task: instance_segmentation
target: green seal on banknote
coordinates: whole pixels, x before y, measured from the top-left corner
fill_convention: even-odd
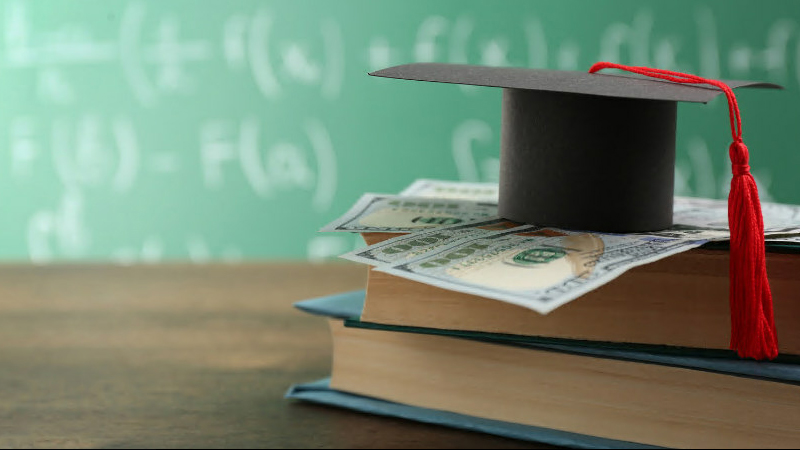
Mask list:
[[[528,249],[515,255],[512,260],[514,264],[526,266],[548,263],[565,256],[567,252],[565,250],[556,248],[546,248],[539,247]]]

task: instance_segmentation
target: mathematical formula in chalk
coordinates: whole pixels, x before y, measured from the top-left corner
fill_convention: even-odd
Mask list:
[[[368,179],[381,188],[396,189],[425,174],[420,167],[434,167],[439,175],[469,181],[498,181],[500,130],[491,109],[494,90],[466,86],[442,87],[415,106],[390,88],[395,81],[367,77],[369,71],[404,63],[433,62],[582,70],[598,59],[691,72],[706,76],[765,80],[785,85],[790,93],[800,87],[800,17],[776,13],[753,21],[746,35],[730,25],[754,17],[748,12],[727,12],[713,2],[683,10],[680,22],[666,20],[670,10],[660,3],[611,1],[605,6],[589,5],[585,14],[597,16],[592,25],[565,22],[571,13],[558,4],[530,2],[514,12],[480,2],[444,1],[435,8],[416,6],[398,9],[372,2],[249,1],[212,3],[139,1],[77,2],[55,5],[13,0],[1,3],[0,93],[6,106],[0,112],[0,141],[5,147],[0,173],[0,205],[7,226],[0,236],[0,258],[32,259],[39,262],[89,258],[131,263],[181,258],[198,262],[280,256],[321,260],[361,245],[357,238],[317,235],[315,230],[345,208],[361,193],[364,171],[381,171]],[[676,165],[676,194],[718,197],[726,195],[730,169],[705,135],[706,125],[697,122],[683,132]],[[438,114],[449,118],[422,138],[410,135],[386,140],[400,126],[410,131],[443,117],[428,117],[424,107],[444,103],[459,104]],[[762,198],[780,197],[779,172],[753,164]],[[390,167],[382,166],[381,152],[408,154]],[[130,211],[130,220],[107,217],[111,210]],[[371,161],[377,167],[363,167],[360,161]]]
[[[717,18],[708,7],[697,7],[691,16],[695,41],[687,44],[687,37],[678,33],[657,33],[655,13],[644,7],[635,12],[631,20],[607,25],[588,49],[573,37],[555,40],[545,22],[533,12],[500,30],[476,17],[458,14],[453,17],[434,15],[425,17],[403,34],[403,43],[398,43],[379,33],[358,42],[353,58],[347,58],[345,29],[336,17],[324,17],[302,27],[303,32],[293,36],[279,35],[275,28],[285,19],[264,6],[247,11],[231,11],[224,17],[205,17],[212,36],[198,35],[178,10],[162,12],[151,2],[136,2],[120,5],[118,28],[105,36],[93,31],[90,23],[63,23],[52,29],[39,29],[27,2],[7,2],[4,13],[5,45],[4,64],[8,69],[33,71],[40,100],[70,104],[86,98],[68,68],[86,66],[115,66],[114,74],[125,81],[130,92],[142,105],[156,105],[162,96],[190,96],[209,88],[196,73],[205,66],[224,67],[231,77],[225,81],[236,84],[245,74],[265,99],[274,99],[303,88],[311,89],[322,99],[333,101],[341,98],[348,66],[354,63],[359,71],[369,71],[409,62],[443,62],[497,66],[544,67],[579,71],[583,60],[633,61],[640,64],[698,73],[708,77],[719,77],[723,68],[735,76],[747,76],[756,71],[767,72],[773,81],[800,83],[800,64],[795,51],[800,35],[797,22],[789,18],[774,19],[759,42],[733,42],[721,49]],[[693,59],[682,56],[691,49]]]

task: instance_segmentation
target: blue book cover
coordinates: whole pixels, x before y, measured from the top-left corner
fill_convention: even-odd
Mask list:
[[[596,437],[538,427],[487,419],[444,411],[418,407],[347,393],[330,388],[328,378],[312,382],[293,385],[286,393],[285,398],[300,400],[349,409],[365,413],[404,419],[495,435],[516,439],[539,442],[563,447],[597,449],[626,449],[659,448],[646,445]]]

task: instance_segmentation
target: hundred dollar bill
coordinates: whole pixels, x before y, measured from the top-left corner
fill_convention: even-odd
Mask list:
[[[473,201],[416,197],[404,197],[396,195],[364,194],[346,214],[323,227],[320,231],[375,232],[410,232],[422,229],[464,223],[470,221],[489,218],[497,216],[497,205]]]
[[[521,224],[498,218],[485,219],[468,223],[423,230],[389,239],[376,244],[341,255],[342,258],[375,266],[390,264],[406,261],[419,257],[442,246],[453,244],[456,240],[489,234],[522,226]]]
[[[458,241],[450,245],[441,247],[412,260],[375,269],[384,272],[447,289],[499,300],[518,305],[546,314],[584,294],[612,280],[631,268],[700,246],[706,240],[667,239],[648,236],[628,236],[566,231],[546,228],[526,227]]]
[[[469,182],[451,181],[428,179],[418,179],[400,193],[403,196],[430,197],[472,200],[476,201],[497,203],[499,196],[499,184],[488,182]]]
[[[765,238],[766,243],[788,244],[795,248],[795,244],[800,248],[800,236],[786,236],[777,235],[773,236],[769,236]]]
[[[648,236],[672,239],[706,240],[711,241],[722,241],[730,239],[730,232],[726,229],[707,229],[681,225],[682,224],[674,224],[671,228],[649,232],[631,233],[632,236]]]
[[[688,238],[692,237],[713,240],[725,240],[730,239],[728,223],[728,205],[727,200],[683,197],[674,197],[674,225],[671,229],[652,234],[668,237]],[[800,235],[800,206],[767,202],[761,204],[766,236],[768,238],[773,235]]]
[[[727,200],[681,197],[674,197],[674,223],[689,227],[705,228],[728,229],[728,205]],[[761,206],[764,222],[765,232],[775,233],[789,229],[800,230],[800,206],[770,202],[763,202]]]
[[[723,200],[675,196],[674,202],[674,226],[668,229],[644,234],[661,237],[688,239],[729,240],[730,236],[727,220],[727,201]],[[468,199],[482,201],[498,202],[499,194],[499,183],[478,183],[429,179],[419,179],[402,191],[400,195]],[[800,206],[767,202],[763,202],[762,209],[765,226],[765,236],[779,235],[785,237],[789,235],[800,235]]]
[[[674,200],[674,226],[669,229],[645,234],[661,237],[688,239],[728,240],[730,236],[727,220],[727,200],[708,199],[676,196]],[[478,183],[429,179],[418,179],[399,194],[426,197],[438,197],[468,199],[483,201],[498,202],[499,194],[499,183]],[[762,210],[765,226],[765,236],[778,235],[784,236],[793,234],[800,235],[800,206],[767,202],[762,202]]]

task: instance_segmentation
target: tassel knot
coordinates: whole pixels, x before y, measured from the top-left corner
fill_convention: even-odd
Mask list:
[[[732,172],[734,177],[737,177],[746,175],[750,174],[750,166],[747,164],[733,164],[732,167]]]
[[[749,157],[749,152],[745,144],[740,141],[735,141],[730,145],[729,150],[730,159],[732,164],[732,172],[735,177],[750,174]]]

